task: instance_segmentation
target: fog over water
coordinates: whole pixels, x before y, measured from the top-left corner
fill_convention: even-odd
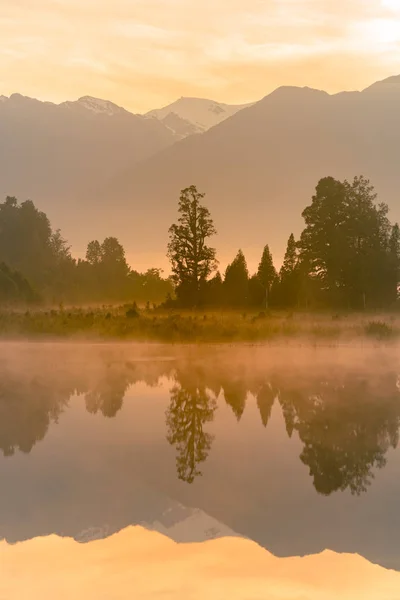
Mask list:
[[[228,536],[250,538],[278,557],[313,555],[324,550],[359,554],[372,562],[400,571],[399,545],[400,455],[397,449],[400,423],[400,353],[396,346],[330,348],[253,346],[192,346],[16,343],[0,345],[0,538],[11,544],[51,534],[72,537],[81,542],[107,537],[133,524],[156,530],[178,542],[196,542]]]

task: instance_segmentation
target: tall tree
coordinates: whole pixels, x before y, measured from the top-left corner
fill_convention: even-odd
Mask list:
[[[265,308],[268,308],[269,304],[270,295],[272,286],[277,278],[277,273],[275,268],[273,262],[272,256],[268,245],[266,245],[263,251],[262,257],[259,266],[258,265],[257,277],[264,291],[264,298]]]
[[[249,277],[247,265],[243,252],[239,250],[234,260],[226,269],[224,283],[224,294],[226,303],[230,306],[239,307],[243,307],[248,303],[249,295]]]
[[[48,271],[53,265],[53,255],[51,245],[51,239],[52,233],[50,223],[46,215],[42,212],[38,211],[32,202],[27,200],[19,205],[15,197],[7,197],[4,203],[0,204],[0,260],[4,261],[9,267],[19,271],[33,283],[38,286],[44,285],[48,279]]]
[[[288,239],[287,246],[282,266],[280,270],[280,275],[281,279],[294,273],[296,269],[298,260],[297,251],[297,247],[295,239],[293,233],[292,233]]]
[[[389,300],[392,304],[397,301],[399,297],[400,271],[400,226],[396,223],[392,229],[389,245],[389,289],[388,291],[389,295]]]
[[[73,274],[75,263],[70,254],[70,249],[58,230],[53,232],[48,218],[45,213],[39,211],[31,201],[26,201],[19,204],[15,197],[7,197],[4,203],[0,203],[0,261],[4,261],[10,268],[19,272],[40,292],[44,292],[46,297],[51,297],[55,294],[64,294],[69,285],[69,279]]]
[[[311,276],[318,280],[321,287],[332,298],[341,286],[341,267],[344,259],[345,237],[343,226],[347,221],[347,214],[348,210],[345,185],[331,176],[320,180],[316,188],[316,192],[312,199],[312,203],[303,211],[302,215],[307,226],[302,233],[300,241],[301,253],[301,260],[308,263]]]
[[[116,237],[107,237],[103,242],[101,249],[101,264],[105,275],[115,280],[121,280],[127,276],[129,272],[129,267],[126,260],[124,247],[120,243]]]
[[[98,240],[94,240],[88,243],[86,254],[86,259],[89,264],[93,266],[100,264],[102,259],[102,249],[101,245]]]
[[[94,298],[113,300],[120,300],[125,299],[128,295],[130,270],[125,257],[125,250],[116,237],[108,237],[101,243],[95,239],[88,244],[86,255],[86,264],[79,264],[80,270],[84,272],[86,286]]]
[[[324,178],[318,184],[311,205],[306,208],[303,213],[306,225],[300,239],[300,261],[309,266],[309,274],[319,285],[328,303],[358,307],[379,306],[386,301],[385,282],[391,226],[387,217],[388,207],[384,204],[376,205],[376,195],[372,186],[368,180],[361,176],[354,178],[352,183],[338,181],[331,177]]]
[[[198,192],[194,185],[181,191],[178,210],[179,214],[178,223],[172,225],[169,230],[168,256],[171,262],[174,281],[176,285],[176,291],[178,299],[182,304],[189,306],[197,306],[200,301],[202,289],[210,274],[215,270],[217,265],[215,249],[208,246],[206,242],[208,238],[216,234],[214,224],[209,211],[201,202],[205,195]]]
[[[279,302],[284,306],[294,306],[298,303],[299,285],[299,277],[300,275],[298,261],[298,254],[297,245],[293,233],[289,237],[283,263],[279,275]]]

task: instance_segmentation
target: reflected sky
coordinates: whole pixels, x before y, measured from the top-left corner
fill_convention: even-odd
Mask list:
[[[359,554],[380,565],[400,570],[399,532],[400,464],[397,448],[400,419],[399,361],[396,349],[325,349],[205,347],[201,349],[187,347],[83,346],[18,344],[0,348],[0,474],[2,485],[0,500],[0,537],[11,543],[56,533],[83,542],[106,537],[132,524],[159,531],[176,541],[197,542],[229,535],[250,538],[277,556],[309,555],[328,550]]]
[[[22,598],[94,600],[124,599],[202,600],[206,597],[215,600],[226,598],[233,600],[248,598],[254,600],[338,600],[396,600],[400,587],[400,573],[386,570],[371,564],[361,557],[352,555],[339,555],[329,552],[303,558],[277,558],[251,541],[234,538],[219,539],[200,544],[177,544],[161,534],[140,528],[129,528],[108,538],[80,545],[71,540],[55,537],[41,538],[13,546],[0,543],[0,594],[9,600],[18,600]]]

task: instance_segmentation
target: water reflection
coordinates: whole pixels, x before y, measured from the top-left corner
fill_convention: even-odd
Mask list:
[[[307,387],[281,389],[279,396],[289,437],[296,431],[304,445],[300,458],[303,463],[309,467],[315,488],[321,494],[328,495],[335,491],[349,488],[352,493],[359,494],[366,491],[373,477],[373,469],[385,467],[386,461],[385,455],[390,447],[396,448],[399,440],[400,398],[396,384],[397,378],[395,373],[383,374],[376,380],[371,381],[366,374],[354,373],[350,374],[344,373],[340,378],[312,379],[307,381]]]
[[[249,392],[255,396],[263,426],[267,427],[275,400],[280,403],[285,420],[287,433],[290,438],[296,431],[304,446],[299,459],[308,466],[316,491],[327,496],[335,491],[349,489],[354,494],[365,492],[373,479],[373,469],[385,467],[386,462],[385,455],[390,447],[396,448],[399,440],[400,410],[400,397],[397,385],[397,374],[393,372],[371,379],[369,374],[356,372],[335,374],[325,373],[316,377],[310,374],[300,380],[289,373],[266,373],[262,380],[258,374],[247,373],[242,379],[230,374],[228,369],[213,366],[211,374],[204,369],[194,375],[190,369],[186,373],[179,371],[176,375],[177,382],[171,393],[171,405],[167,421],[173,432],[168,438],[171,444],[175,444],[179,452],[177,464],[179,477],[191,483],[197,474],[196,464],[204,461],[211,444],[211,437],[203,432],[203,426],[214,418],[215,403],[207,392],[208,377],[222,389],[225,401],[232,409],[238,421],[243,416]],[[215,368],[221,379],[216,378]]]
[[[162,378],[170,380],[170,401],[164,417],[167,441],[175,448],[177,477],[190,484],[199,476],[212,448],[214,437],[209,429],[216,414],[218,398],[230,407],[239,423],[243,417],[249,397],[255,399],[262,425],[267,428],[275,402],[281,407],[288,437],[297,435],[303,446],[299,459],[308,467],[315,488],[319,494],[329,495],[336,491],[349,489],[353,495],[365,492],[373,479],[375,470],[385,467],[387,450],[398,446],[400,419],[400,395],[397,383],[397,369],[392,365],[366,370],[364,366],[337,365],[311,371],[300,366],[284,367],[261,362],[251,364],[223,359],[202,357],[188,361],[183,355],[172,360],[126,360],[124,354],[116,356],[103,351],[93,362],[63,360],[55,370],[50,368],[44,357],[28,367],[21,363],[0,362],[0,447],[6,458],[18,451],[30,453],[35,444],[44,438],[51,423],[57,423],[74,395],[83,397],[87,412],[113,418],[122,410],[125,396],[132,385],[143,381],[149,386],[157,386]]]
[[[338,600],[394,600],[399,597],[400,574],[374,565],[359,556],[329,552],[303,558],[277,558],[253,542],[236,538],[214,540],[206,543],[185,545],[175,543],[163,535],[137,527],[126,529],[107,539],[97,540],[83,545],[54,536],[36,539],[12,547],[0,542],[0,594],[9,600],[25,598],[92,600],[115,598],[126,600],[134,598],[140,600],[195,600],[228,598],[234,600],[249,598],[253,600]]]
[[[177,453],[176,465],[178,478],[191,484],[197,476],[201,475],[200,464],[206,460],[214,437],[205,431],[205,426],[214,419],[214,414],[217,407],[216,399],[207,388],[203,371],[195,369],[178,370],[175,375],[176,381],[170,392],[170,404],[166,412],[166,423],[168,431],[167,438],[169,443],[176,447]]]
[[[146,348],[95,346],[0,346],[0,537],[12,542],[55,533],[84,542],[109,535],[131,524],[140,524],[163,533],[177,541],[193,542],[230,535],[249,537],[279,556],[316,553],[328,548],[341,552],[356,552],[377,563],[400,570],[398,544],[400,491],[398,437],[400,423],[399,358],[393,351],[351,351],[277,352],[260,348],[234,348],[150,347]]]
[[[18,450],[25,453],[29,453],[37,442],[44,439],[51,422],[57,422],[66,405],[74,389],[60,381],[52,382],[40,375],[26,376],[22,373],[9,372],[1,369],[0,376],[0,448],[6,458],[12,456]]]

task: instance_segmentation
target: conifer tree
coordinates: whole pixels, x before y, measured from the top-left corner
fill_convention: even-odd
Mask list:
[[[264,249],[257,273],[257,277],[263,289],[264,293],[264,304],[266,309],[268,309],[269,305],[271,289],[273,285],[277,278],[277,273],[275,268],[273,262],[272,256],[268,245],[266,245]]]
[[[242,307],[246,305],[248,301],[248,291],[249,277],[247,265],[243,252],[239,250],[234,260],[226,269],[224,283],[224,294],[226,303],[230,306]]]
[[[279,275],[279,301],[284,306],[296,306],[298,299],[300,272],[298,266],[298,256],[297,245],[293,234],[291,234],[288,241],[283,263]]]

